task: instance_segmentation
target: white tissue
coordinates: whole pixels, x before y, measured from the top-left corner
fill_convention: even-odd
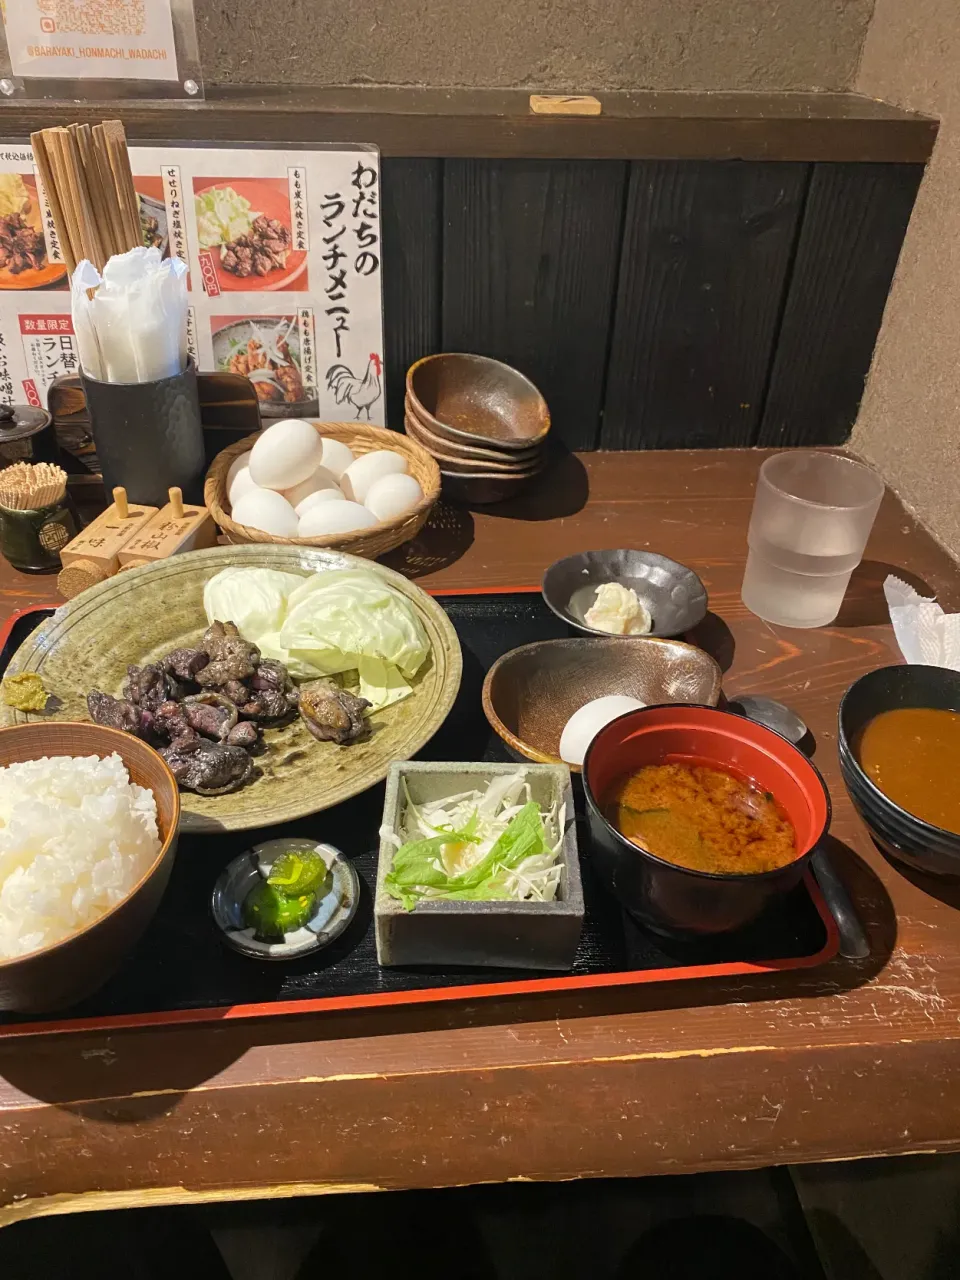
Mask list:
[[[89,261],[81,261],[73,275],[72,290],[73,315],[83,369],[88,375],[110,382],[131,383],[153,381],[178,374],[186,367],[187,265],[177,258],[162,260],[157,247],[137,248],[110,258],[101,277]],[[95,288],[92,299],[87,293]]]
[[[891,574],[885,581],[884,590],[896,639],[905,661],[910,664],[933,665],[960,671],[960,614],[945,614],[940,605],[933,599],[923,597],[911,586]]]
[[[100,284],[101,278],[95,267],[85,259],[77,265],[71,279],[72,311],[73,324],[81,367],[88,376],[100,380],[104,377],[98,337],[90,312],[87,290]]]

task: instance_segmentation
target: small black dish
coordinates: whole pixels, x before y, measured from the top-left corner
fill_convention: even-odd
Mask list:
[[[343,933],[355,915],[360,897],[359,880],[354,866],[333,846],[295,838],[277,838],[259,844],[235,858],[224,868],[215,885],[211,902],[213,916],[227,944],[244,955],[263,960],[285,960],[296,959],[326,947]],[[323,858],[328,870],[327,878],[319,892],[313,916],[303,927],[272,940],[261,938],[244,922],[244,904],[251,891],[266,878],[275,859],[283,853],[297,850],[318,852]]]
[[[913,816],[886,796],[863,771],[858,758],[860,736],[869,722],[884,711],[903,708],[925,708],[960,711],[960,673],[936,666],[907,664],[880,668],[865,675],[852,684],[840,702],[838,743],[841,771],[852,801],[875,841],[890,858],[923,873],[956,879],[960,876],[960,836]]]
[[[707,593],[699,577],[687,567],[665,556],[651,552],[631,550],[600,550],[580,553],[557,561],[547,569],[542,581],[543,598],[554,614],[576,631],[588,636],[610,635],[586,624],[583,616],[593,605],[597,589],[606,583],[617,582],[634,591],[651,615],[653,628],[645,634],[663,638],[679,636],[696,626],[706,616],[708,604]],[[637,637],[628,635],[619,638],[629,640]]]

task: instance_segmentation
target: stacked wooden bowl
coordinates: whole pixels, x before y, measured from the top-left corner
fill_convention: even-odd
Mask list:
[[[411,366],[406,377],[405,432],[432,455],[440,467],[443,492],[452,499],[475,504],[495,503],[520,494],[545,467],[550,415],[544,398],[533,383],[514,368],[490,358],[470,354],[450,353],[427,356]]]

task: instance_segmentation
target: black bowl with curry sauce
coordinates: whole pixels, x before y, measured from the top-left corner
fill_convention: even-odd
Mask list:
[[[893,859],[927,874],[953,878],[960,878],[960,673],[934,666],[909,664],[880,668],[858,679],[847,691],[840,704],[838,746],[842,775],[853,803],[878,846]],[[932,722],[926,717],[880,721],[890,712],[919,711],[956,713],[956,719],[934,727],[939,737],[948,731],[931,758],[930,741],[922,741]],[[945,804],[954,801],[957,819],[951,819]],[[956,821],[957,832],[942,823]]]

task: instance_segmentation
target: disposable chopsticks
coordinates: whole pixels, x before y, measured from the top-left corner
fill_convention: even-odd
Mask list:
[[[76,142],[88,200],[91,208],[104,262],[117,252],[122,252],[114,241],[113,230],[100,178],[99,168],[93,148],[92,131],[89,125],[70,125],[70,131]],[[102,271],[102,267],[97,263],[98,269]]]
[[[92,127],[91,132],[92,150],[110,229],[113,253],[123,253],[127,246],[119,197],[113,177],[103,123]]]
[[[101,273],[110,257],[143,244],[138,197],[134,185],[124,130],[121,121],[107,121],[95,126],[79,125],[41,130],[31,135],[36,163],[48,199],[68,270],[72,273],[78,262],[86,257]]]
[[[107,260],[103,248],[77,140],[72,128],[58,131],[69,181],[79,216],[81,236],[85,256],[102,272]]]
[[[134,186],[124,130],[121,121],[105,121],[104,126],[109,158],[123,218],[125,236],[132,241],[126,248],[131,248],[142,244],[143,235],[139,212],[139,200]]]
[[[61,238],[71,245],[74,261],[79,262],[85,255],[75,193],[70,183],[65,154],[58,129],[45,130],[47,149],[65,223],[61,233]]]
[[[76,266],[76,259],[71,245],[67,239],[65,232],[66,222],[45,141],[42,131],[31,134],[31,140],[35,160],[45,194],[50,206],[68,272],[72,274]]]

